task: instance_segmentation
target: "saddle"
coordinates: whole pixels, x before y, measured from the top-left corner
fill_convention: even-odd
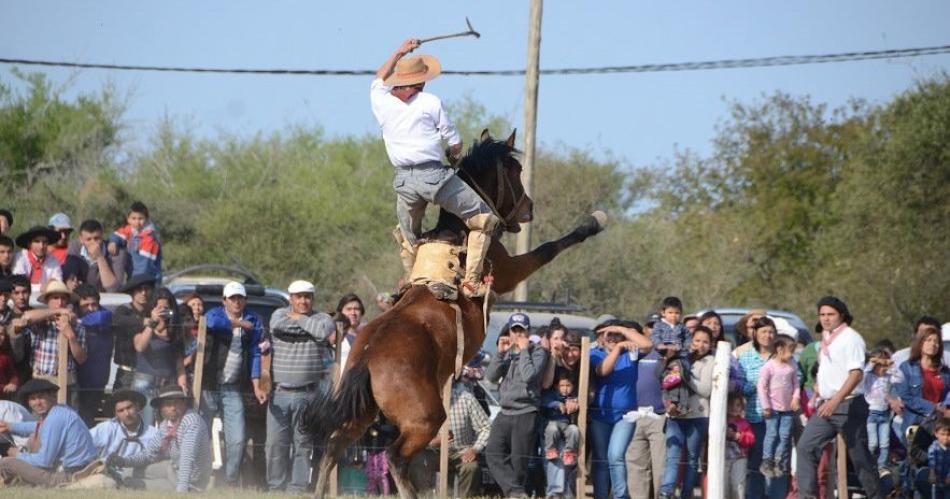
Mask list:
[[[465,246],[456,245],[446,241],[438,240],[428,240],[422,242],[416,249],[416,260],[409,278],[408,285],[425,285],[439,300],[454,301],[458,298],[458,289],[464,273],[464,269],[459,256],[465,252]]]

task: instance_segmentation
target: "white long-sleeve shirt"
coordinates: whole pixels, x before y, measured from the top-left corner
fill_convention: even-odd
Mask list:
[[[443,140],[451,146],[461,143],[461,138],[454,124],[445,112],[441,100],[435,95],[424,92],[417,93],[409,102],[404,102],[390,93],[391,88],[384,85],[382,80],[377,78],[372,81],[370,96],[372,110],[381,128],[386,150],[392,164],[397,167],[406,167],[434,161],[441,162],[443,153],[442,146]]]

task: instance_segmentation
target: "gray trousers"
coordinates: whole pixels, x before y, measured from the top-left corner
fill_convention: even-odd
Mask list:
[[[61,471],[53,471],[37,467],[15,457],[3,457],[0,461],[0,481],[8,485],[29,485],[43,487],[57,487],[69,483],[72,474]]]
[[[658,497],[666,462],[666,444],[665,429],[666,417],[662,416],[658,418],[640,418],[637,422],[632,439],[627,449],[625,457],[627,468],[627,476],[628,488],[631,499],[647,499]]]
[[[422,223],[427,204],[431,203],[439,206],[460,218],[463,222],[475,215],[483,213],[491,213],[491,209],[472,188],[457,176],[455,170],[438,162],[432,162],[410,167],[397,167],[393,183],[397,196],[396,210],[400,229],[406,241],[415,246],[422,231]]]
[[[727,459],[725,463],[725,471],[723,477],[725,481],[725,497],[729,499],[746,499],[746,490],[747,458],[739,458],[737,459]]]
[[[579,438],[579,430],[577,426],[565,421],[550,420],[546,422],[544,433],[544,449],[556,449],[563,440],[563,450],[568,450],[577,451]]]
[[[816,413],[810,418],[799,440],[797,447],[797,473],[799,497],[803,499],[816,497],[818,492],[817,475],[817,467],[821,457],[822,449],[840,433],[845,441],[848,457],[857,473],[859,482],[870,499],[879,499],[883,497],[880,490],[880,482],[876,463],[869,450],[867,432],[868,406],[863,396],[856,396],[842,402],[831,417],[827,419],[821,417]]]

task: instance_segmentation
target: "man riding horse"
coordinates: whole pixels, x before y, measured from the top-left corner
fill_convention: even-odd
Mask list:
[[[460,218],[469,230],[465,271],[461,292],[469,298],[486,295],[487,287],[482,278],[483,265],[492,236],[501,221],[486,202],[448,166],[442,164],[442,141],[448,144],[447,154],[450,162],[455,163],[462,152],[462,140],[437,96],[423,91],[426,82],[437,77],[441,70],[440,62],[433,56],[425,55],[403,58],[421,44],[418,39],[407,39],[379,69],[372,83],[370,97],[373,112],[380,125],[387,153],[395,169],[394,188],[397,194],[397,216],[400,224],[393,233],[401,247],[400,255],[407,275],[412,271],[416,256],[415,248],[421,235],[422,222],[427,203],[433,203]]]

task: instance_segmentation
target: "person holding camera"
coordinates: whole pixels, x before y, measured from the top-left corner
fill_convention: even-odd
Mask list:
[[[181,321],[175,306],[176,300],[172,292],[166,288],[160,288],[154,295],[149,307],[148,320],[144,328],[134,336],[133,343],[136,353],[136,367],[132,379],[132,388],[146,396],[149,401],[156,395],[161,387],[170,384],[177,384],[187,393],[187,382],[183,362],[183,342],[181,332]],[[145,407],[142,416],[147,427],[154,423],[154,411],[150,404]]]

